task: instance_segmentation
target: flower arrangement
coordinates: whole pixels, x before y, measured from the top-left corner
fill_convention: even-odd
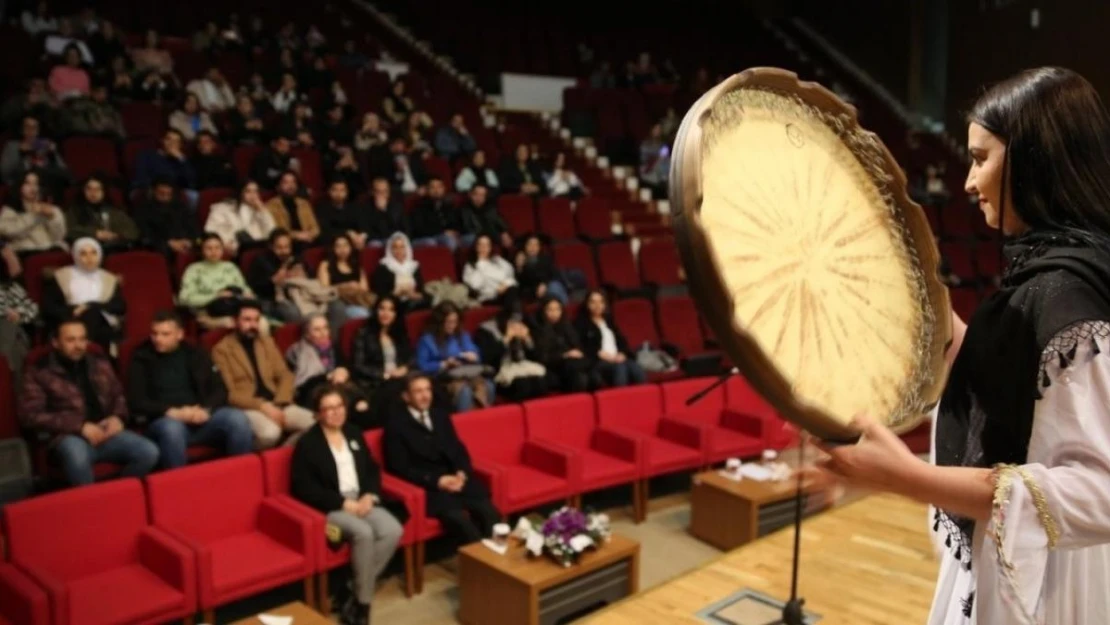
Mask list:
[[[538,556],[545,552],[558,563],[565,567],[569,567],[577,561],[582,552],[608,541],[611,532],[608,515],[585,512],[574,508],[564,507],[554,512],[545,519],[537,515],[530,518],[522,518],[517,527],[517,535],[525,541],[527,549],[534,556]]]

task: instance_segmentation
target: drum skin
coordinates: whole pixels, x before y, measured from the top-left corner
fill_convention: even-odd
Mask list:
[[[901,434],[917,426],[939,401],[946,377],[945,351],[952,338],[949,293],[938,278],[939,253],[922,208],[907,197],[905,175],[877,136],[860,128],[855,109],[818,84],[799,81],[794,73],[774,68],[752,68],[730,77],[703,95],[686,114],[675,140],[670,173],[670,195],[676,239],[693,298],[724,349],[751,385],[786,419],[825,441],[848,442],[857,436],[849,424],[856,414],[868,414]]]

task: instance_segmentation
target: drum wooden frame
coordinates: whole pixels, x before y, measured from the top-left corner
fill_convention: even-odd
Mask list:
[[[908,351],[901,371],[870,372],[871,395],[882,398],[883,414],[861,408],[899,433],[915,428],[938,402],[946,377],[945,351],[952,338],[949,293],[938,277],[939,252],[922,208],[908,198],[904,173],[877,136],[860,128],[855,109],[818,84],[799,81],[795,73],[773,68],[752,68],[727,79],[703,95],[685,116],[676,137],[670,175],[670,193],[677,243],[694,299],[722,347],[748,381],[783,417],[824,440],[846,442],[855,439],[844,399],[837,402],[839,413],[805,394],[776,364],[776,355],[761,347],[756,326],[746,327],[737,314],[738,291],[730,291],[728,269],[737,270],[735,263],[714,250],[714,239],[723,235],[709,231],[721,225],[703,216],[703,203],[710,199],[741,208],[706,185],[705,169],[715,167],[709,175],[720,177],[743,165],[711,163],[706,158],[717,145],[742,146],[726,134],[751,120],[762,121],[746,97],[785,103],[806,117],[796,125],[787,122],[783,136],[800,150],[807,139],[820,147],[833,148],[842,159],[825,168],[830,169],[842,161],[851,181],[890,242],[890,257],[882,257],[883,269],[905,275],[905,284],[896,279],[890,290],[878,291],[865,274],[854,275],[871,291],[854,293],[863,309],[883,313],[866,295],[900,296],[904,309],[908,297],[914,300],[912,320],[881,326],[899,334],[901,351]],[[823,332],[816,320],[810,327],[820,355],[821,337],[838,330],[830,321]],[[800,307],[822,307],[807,283],[801,290]],[[828,366],[852,366],[836,339],[839,361],[827,361]],[[804,348],[799,345],[795,374],[801,376],[806,363]],[[872,332],[866,337],[890,345],[874,324],[863,326]],[[801,340],[806,339],[806,314],[800,312]],[[851,234],[836,240],[837,247],[850,245]],[[796,240],[796,252],[806,253],[805,243]],[[782,345],[784,330],[779,330],[775,349]],[[819,220],[817,234],[833,231],[832,225],[823,231]],[[777,124],[777,112],[766,114]],[[823,389],[824,399],[834,391]],[[785,306],[794,302],[792,292]]]

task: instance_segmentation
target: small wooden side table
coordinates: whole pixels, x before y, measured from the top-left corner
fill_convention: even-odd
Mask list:
[[[796,481],[762,482],[746,478],[738,482],[721,475],[716,469],[694,475],[691,499],[691,519],[689,531],[694,536],[722,550],[730,550],[750,542],[789,524],[794,520]]]
[[[577,564],[565,568],[546,556],[530,557],[519,541],[513,540],[506,554],[499,555],[479,542],[459,549],[458,572],[460,599],[459,620],[465,625],[550,625],[567,616],[635,594],[638,589],[640,544],[629,538],[613,534],[608,542],[597,549],[582,554]]]

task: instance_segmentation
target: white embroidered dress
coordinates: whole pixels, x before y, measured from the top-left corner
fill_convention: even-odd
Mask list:
[[[1042,398],[1037,401],[1026,465],[1000,471],[991,521],[976,523],[970,556],[957,557],[958,536],[950,536],[942,523],[933,538],[943,553],[929,625],[1110,625],[1110,323],[1101,321],[1080,323],[1059,333],[1047,346],[1042,362],[1049,384],[1041,388]]]

